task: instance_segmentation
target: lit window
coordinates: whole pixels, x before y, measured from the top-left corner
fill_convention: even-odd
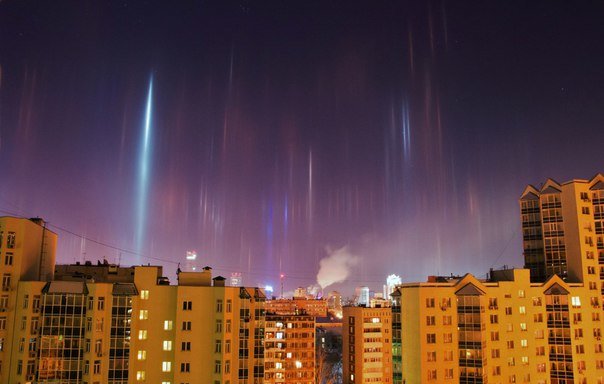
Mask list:
[[[518,293],[518,297],[520,298],[524,298],[525,296],[525,291],[523,290],[519,290]]]
[[[144,381],[145,379],[145,371],[137,371],[136,376],[137,381]]]
[[[146,340],[147,338],[147,330],[139,330],[138,339],[141,340]]]
[[[287,352],[286,354],[286,358],[292,358],[292,353],[291,352]]]
[[[526,314],[526,307],[524,306],[520,306],[519,309],[519,313],[522,314]]]
[[[141,290],[140,294],[140,298],[143,300],[148,300],[149,298],[149,291],[147,290]]]
[[[528,347],[528,343],[526,339],[522,339],[521,342],[521,347],[525,348]]]
[[[300,361],[296,361],[295,363],[295,367],[299,369],[300,368],[302,368],[302,362]]]
[[[144,309],[146,310],[140,310],[139,314],[139,318],[140,320],[144,320],[148,319],[148,310]]]
[[[166,351],[171,351],[172,349],[172,341],[170,340],[164,340],[163,343],[163,350]]]
[[[139,350],[137,356],[139,361],[140,360],[146,360],[146,351],[144,350]]]
[[[171,372],[171,362],[169,361],[166,361],[162,362],[162,372]]]
[[[165,320],[164,323],[164,330],[168,331],[173,329],[173,322],[170,320]]]
[[[373,318],[372,319],[372,323],[379,323],[380,321],[380,319],[375,317]]]
[[[574,297],[571,297],[571,303],[573,307],[580,307],[581,305],[580,297],[576,296],[572,296]]]

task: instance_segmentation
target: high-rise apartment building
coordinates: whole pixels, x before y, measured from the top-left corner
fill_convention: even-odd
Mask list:
[[[264,347],[265,372],[264,383],[269,384],[315,384],[315,317],[306,315],[279,315],[267,313],[266,320]]]
[[[602,311],[599,291],[581,283],[568,283],[556,275],[542,283],[531,283],[529,270],[525,269],[492,271],[489,281],[481,281],[469,274],[461,278],[402,284],[393,296],[395,307],[399,307],[400,318],[395,316],[394,323],[403,330],[394,334],[394,345],[401,345],[402,365],[394,367],[396,382],[417,383],[535,383],[539,384],[604,383],[604,350],[602,344]]]
[[[391,308],[387,308],[356,306],[345,306],[343,310],[342,331],[342,343],[343,383],[350,384],[381,383],[385,384],[392,383],[393,374],[392,369],[392,315]]]
[[[561,184],[549,178],[539,189],[529,184],[525,189],[520,198],[525,268],[531,269],[531,280],[537,282],[542,282],[554,274],[569,282],[584,282],[588,284],[597,284],[604,290],[601,280],[604,276],[604,175],[598,174],[590,180],[574,180]]]

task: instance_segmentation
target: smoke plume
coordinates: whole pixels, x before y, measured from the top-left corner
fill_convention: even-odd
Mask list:
[[[328,256],[324,258],[320,261],[319,270],[317,277],[317,283],[324,289],[329,286],[336,283],[340,283],[346,280],[350,273],[351,268],[353,267],[359,262],[360,258],[350,253],[347,246],[335,250],[327,249]]]

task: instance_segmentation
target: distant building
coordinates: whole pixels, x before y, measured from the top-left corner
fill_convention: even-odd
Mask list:
[[[396,287],[402,283],[402,281],[401,277],[395,274],[392,274],[386,277],[386,283],[383,287],[383,298],[388,299],[390,299],[390,295],[395,291]]]
[[[333,313],[333,315],[341,319],[342,317],[342,298],[340,293],[336,291],[332,291],[328,293],[327,300],[328,311],[332,313]]]
[[[370,292],[369,287],[363,286],[361,287],[356,287],[355,290],[355,304],[358,305],[362,305],[369,306],[370,304]]]
[[[323,317],[327,316],[327,301],[323,299],[315,299],[299,298],[287,299],[279,298],[266,301],[266,311],[269,313],[281,315],[289,315],[304,314],[316,317]]]
[[[381,383],[385,384],[392,383],[392,325],[391,321],[392,315],[391,308],[374,308],[362,306],[344,306],[343,311],[342,343],[343,383],[347,384],[366,383]]]
[[[241,287],[243,284],[242,274],[239,272],[232,272],[230,278],[230,286],[235,287]]]
[[[302,287],[299,287],[294,290],[293,298],[307,298],[308,293],[306,288]]]
[[[186,252],[184,268],[183,271],[188,272],[196,272],[198,267],[197,264],[197,252],[193,250],[191,250]]]

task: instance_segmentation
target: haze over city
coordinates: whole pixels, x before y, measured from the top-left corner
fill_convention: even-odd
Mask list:
[[[603,170],[604,110],[603,4],[566,4],[548,1],[468,3],[441,1],[328,2],[274,1],[179,2],[46,2],[4,1],[0,3],[0,162],[4,171],[0,185],[0,214],[44,218],[59,236],[57,263],[106,259],[119,264],[162,264],[171,279],[188,250],[196,250],[200,265],[211,265],[215,275],[241,272],[246,285],[277,285],[282,273],[286,290],[317,283],[348,292],[358,284],[378,289],[391,272],[408,281],[424,280],[427,275],[472,273],[481,277],[490,267],[523,266],[518,198],[526,185],[553,178],[561,182],[578,177],[588,179]]]

